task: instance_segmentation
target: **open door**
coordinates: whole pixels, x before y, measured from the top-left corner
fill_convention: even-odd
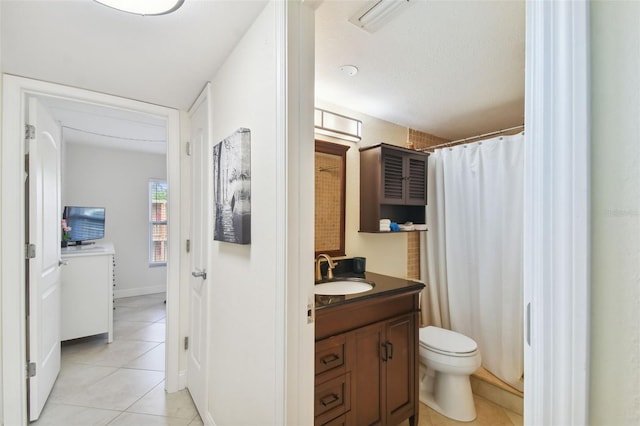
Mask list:
[[[61,228],[60,175],[60,153],[61,129],[46,109],[36,98],[30,98],[28,103],[27,126],[28,161],[26,161],[28,183],[25,189],[28,191],[26,211],[28,215],[26,237],[28,242],[27,281],[27,352],[29,371],[28,387],[29,419],[33,421],[38,419],[60,370],[61,351],[60,338],[60,239]]]
[[[202,418],[205,418],[207,411],[207,374],[208,346],[207,342],[208,328],[208,293],[210,277],[206,274],[209,242],[212,237],[210,230],[208,212],[210,211],[208,190],[209,174],[209,116],[210,112],[209,103],[210,99],[209,92],[210,88],[208,84],[196,102],[194,109],[190,112],[191,118],[191,165],[192,169],[191,190],[191,276],[189,288],[189,331],[187,387]]]

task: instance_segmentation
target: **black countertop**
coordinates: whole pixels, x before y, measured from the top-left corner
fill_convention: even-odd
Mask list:
[[[419,291],[424,288],[424,284],[419,282],[380,274],[371,272],[366,272],[363,274],[351,273],[345,273],[335,277],[334,280],[353,277],[364,279],[370,282],[374,283],[374,289],[361,293],[346,295],[315,295],[315,300],[316,310],[324,309],[330,307],[377,297],[384,296],[412,291]],[[327,282],[327,280],[316,282],[316,284]]]

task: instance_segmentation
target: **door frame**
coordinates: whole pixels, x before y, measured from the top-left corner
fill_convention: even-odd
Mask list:
[[[525,344],[524,361],[525,371],[524,424],[589,424],[590,282],[590,111],[589,2],[582,0],[569,2],[551,2],[527,1],[526,11],[525,166],[524,279]]]
[[[25,149],[24,138],[26,100],[28,96],[54,97],[158,116],[166,119],[167,135],[167,179],[169,186],[169,243],[167,267],[167,320],[165,385],[168,392],[178,391],[180,384],[180,356],[179,333],[181,320],[179,299],[180,281],[180,182],[180,118],[178,110],[86,90],[10,75],[4,74],[2,85],[2,114],[0,221],[1,240],[0,245],[0,276],[2,335],[2,409],[4,424],[27,424],[27,408],[25,370],[26,366],[25,271],[24,249],[25,245],[24,162]]]

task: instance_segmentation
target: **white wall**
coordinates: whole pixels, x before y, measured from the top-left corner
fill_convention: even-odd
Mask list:
[[[592,276],[590,419],[592,425],[640,425],[640,133],[640,25],[640,2],[591,2],[592,122]]]
[[[106,212],[105,241],[113,242],[116,252],[116,278],[115,297],[125,297],[166,291],[166,266],[149,267],[148,260],[149,216],[148,193],[149,178],[166,179],[166,156],[162,155],[97,147],[72,143],[64,144],[62,205],[95,206],[105,206]]]
[[[316,99],[316,107],[324,109],[358,119],[362,121],[362,140],[358,143],[354,143],[343,141],[322,135],[316,135],[316,139],[347,145],[351,147],[347,152],[345,228],[345,247],[347,257],[362,256],[367,258],[367,270],[379,273],[403,278],[407,276],[407,233],[389,234],[359,233],[359,199],[360,187],[359,148],[374,145],[382,142],[405,147],[408,135],[408,128],[353,111]]]
[[[276,234],[277,211],[276,168],[276,84],[278,77],[276,66],[276,22],[275,4],[270,2],[212,80],[213,108],[213,141],[214,145],[242,126],[251,130],[251,245],[240,245],[216,241],[212,242],[210,274],[206,284],[210,286],[211,344],[209,363],[209,415],[218,425],[267,425],[276,423],[278,390],[276,337],[281,330],[277,320],[278,290],[277,273],[276,240],[283,237]]]

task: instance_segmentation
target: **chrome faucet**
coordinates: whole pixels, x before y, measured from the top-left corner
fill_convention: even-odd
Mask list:
[[[333,273],[333,269],[336,267],[330,256],[326,254],[319,254],[316,258],[316,281],[323,280],[321,269],[321,264],[324,259],[328,264],[327,275],[327,279],[331,280],[334,278]]]

